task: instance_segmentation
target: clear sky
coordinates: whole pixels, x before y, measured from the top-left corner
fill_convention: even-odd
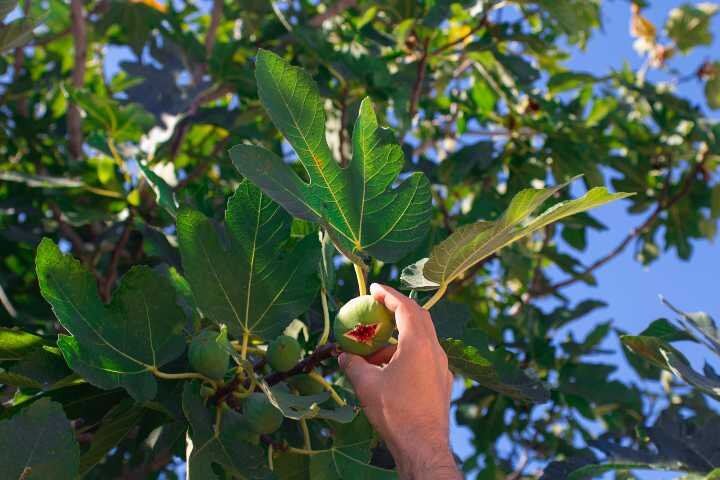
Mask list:
[[[596,272],[598,287],[590,287],[580,284],[565,289],[564,293],[573,301],[591,297],[601,299],[608,303],[608,307],[572,323],[570,327],[576,338],[580,338],[599,322],[612,320],[614,327],[637,334],[653,320],[663,316],[672,318],[672,313],[657,300],[660,293],[678,307],[687,311],[703,310],[718,318],[720,314],[719,282],[717,274],[720,270],[720,246],[706,241],[693,242],[693,254],[689,262],[679,261],[674,251],[667,253],[646,269],[633,259],[633,246],[629,246],[624,253]],[[600,74],[620,68],[626,60],[635,70],[643,61],[632,48],[633,41],[629,34],[630,4],[626,0],[603,1],[603,31],[595,34],[590,41],[585,52],[576,51],[567,64],[569,68]],[[588,250],[580,258],[587,264],[611,251],[632,228],[640,224],[647,215],[631,215],[626,212],[627,204],[617,201],[592,213],[609,228],[603,232],[591,232],[588,237]],[[720,38],[716,38],[714,52],[709,48],[699,48],[686,59],[679,57],[671,61],[673,66],[688,74],[694,72],[702,61],[707,58],[718,60]],[[642,13],[660,29],[668,11],[673,7],[684,3],[676,0],[656,1]],[[451,430],[451,441],[456,452],[463,458],[473,452],[469,442],[471,435],[466,429],[454,425]],[[678,92],[695,103],[705,106],[701,82],[693,80],[678,85]],[[620,354],[595,357],[593,361],[621,364],[616,377],[626,381],[636,379]],[[695,366],[701,366],[707,352],[696,347],[683,349]],[[644,473],[640,478],[672,478],[676,475]],[[720,15],[716,15],[712,27],[716,37],[720,36]],[[620,346],[616,336],[603,346],[618,351]],[[665,80],[663,74],[650,74],[651,80]],[[705,108],[711,118],[720,119],[720,111],[710,112]]]

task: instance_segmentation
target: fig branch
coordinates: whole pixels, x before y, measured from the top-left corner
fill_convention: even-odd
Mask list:
[[[336,356],[340,353],[337,344],[331,342],[318,347],[311,355],[303,359],[299,362],[291,369],[285,372],[274,372],[264,378],[267,384],[271,386],[276,384],[286,379],[296,375],[310,372],[319,365],[323,361]]]

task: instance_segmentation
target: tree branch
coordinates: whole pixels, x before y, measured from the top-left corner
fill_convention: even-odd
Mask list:
[[[127,220],[120,236],[114,248],[105,278],[103,280],[100,290],[100,294],[104,302],[109,302],[112,288],[118,276],[118,271],[117,269],[120,257],[126,246],[132,229],[132,223],[133,219],[132,214]]]
[[[214,47],[218,28],[223,12],[224,0],[214,0],[211,13],[211,20],[205,40],[205,49],[207,57],[210,58]]]
[[[296,375],[310,372],[318,366],[322,362],[330,358],[338,356],[340,352],[337,343],[326,343],[318,348],[309,356],[299,362],[291,370],[284,372],[275,372],[265,377],[267,384],[271,386],[276,384],[286,379]]]
[[[75,88],[81,88],[84,83],[84,78],[86,69],[87,51],[87,35],[82,0],[71,0],[71,30],[74,42],[74,61],[72,73],[72,86]],[[83,141],[80,110],[75,104],[71,102],[68,107],[67,117],[71,156],[76,160],[82,158],[83,154]]]
[[[14,55],[13,78],[15,81],[19,76],[21,71],[23,70],[25,58],[25,54],[24,45],[15,48]],[[18,111],[22,117],[28,117],[29,113],[28,100],[25,94],[21,93],[17,98],[17,107]],[[31,0],[25,0],[23,7],[23,13],[26,18],[29,14],[31,5]]]
[[[413,120],[417,112],[417,108],[422,90],[422,86],[425,78],[425,73],[429,52],[428,48],[430,39],[428,36],[423,43],[423,48],[421,56],[418,62],[416,77],[411,93],[411,99],[409,109],[410,120]]]

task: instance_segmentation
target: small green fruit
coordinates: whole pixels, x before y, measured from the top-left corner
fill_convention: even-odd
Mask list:
[[[223,378],[228,368],[230,345],[227,336],[227,328],[223,326],[220,332],[209,330],[203,330],[193,338],[190,344],[188,355],[190,363],[194,370],[212,379],[219,380]]]
[[[307,374],[299,374],[288,379],[288,384],[302,395],[314,395],[322,393],[324,390],[323,386],[318,382],[314,380]]]
[[[364,356],[370,355],[386,345],[394,329],[394,319],[392,313],[383,305],[367,294],[355,298],[345,304],[338,312],[334,324],[334,330],[336,341],[344,351]]]
[[[301,357],[303,352],[302,348],[298,341],[294,338],[286,335],[281,335],[271,342],[268,347],[266,355],[266,359],[269,365],[275,370],[279,372],[284,372],[288,371],[297,364]]]
[[[259,434],[269,434],[274,432],[280,428],[284,418],[280,410],[273,405],[263,393],[255,393],[251,394],[243,403],[243,415],[248,423],[249,427],[255,432]]]

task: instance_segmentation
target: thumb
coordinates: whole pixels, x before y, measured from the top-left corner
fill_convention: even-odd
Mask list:
[[[369,363],[364,359],[357,355],[346,353],[342,353],[338,358],[339,365],[341,369],[349,379],[356,391],[366,390],[370,385],[373,380],[375,375],[380,368]]]

